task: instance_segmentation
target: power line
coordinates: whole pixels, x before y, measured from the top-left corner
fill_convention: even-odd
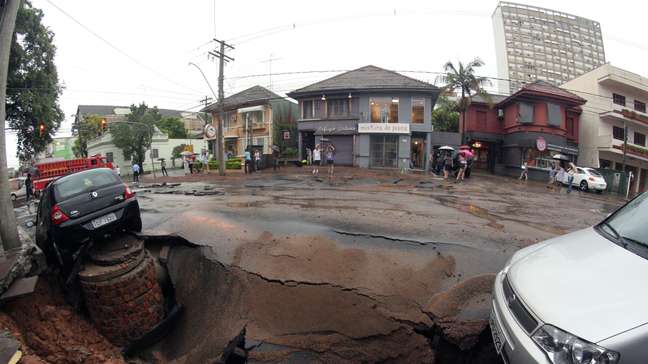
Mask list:
[[[156,70],[141,62],[116,46],[100,35],[82,23],[50,0],[46,0],[48,3],[85,30],[103,42],[111,48],[129,59],[140,66],[146,69],[164,79],[178,86],[197,92],[200,92],[187,86],[181,84],[169,78],[162,73]]]

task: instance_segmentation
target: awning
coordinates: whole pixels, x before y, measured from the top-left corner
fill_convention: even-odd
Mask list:
[[[314,133],[314,135],[320,136],[327,135],[352,135],[356,134],[356,130],[354,126],[351,126],[347,127],[319,127]]]
[[[237,112],[239,113],[243,113],[255,111],[264,111],[264,106],[262,105],[258,106],[255,106],[243,108],[238,109]]]
[[[547,144],[547,148],[548,150],[557,151],[562,153],[574,155],[578,155],[578,149],[565,146],[560,146],[552,144]]]

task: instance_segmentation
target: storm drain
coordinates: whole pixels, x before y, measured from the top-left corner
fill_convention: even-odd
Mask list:
[[[105,243],[96,245],[89,253],[89,258],[79,276],[82,290],[89,313],[91,318],[101,333],[117,346],[124,346],[142,337],[157,325],[164,318],[164,311],[162,291],[156,279],[155,263],[150,253],[145,249],[142,241],[130,236],[123,236]]]

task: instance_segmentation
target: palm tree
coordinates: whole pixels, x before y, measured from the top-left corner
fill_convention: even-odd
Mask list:
[[[492,84],[488,78],[475,75],[475,69],[484,65],[484,62],[480,58],[476,58],[465,65],[458,61],[458,68],[449,60],[444,66],[445,73],[438,76],[436,81],[445,84],[442,89],[447,92],[456,91],[461,91],[461,98],[458,104],[462,117],[462,124],[460,132],[462,142],[467,142],[464,140],[465,124],[465,114],[473,96],[477,94],[483,95],[489,101],[489,97],[483,87]]]

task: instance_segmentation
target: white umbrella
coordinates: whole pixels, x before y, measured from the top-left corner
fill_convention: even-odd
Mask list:
[[[184,151],[179,154],[183,156],[188,156],[193,155],[193,153],[189,151]]]
[[[557,154],[553,156],[552,159],[557,160],[566,161],[570,161],[570,159],[566,156],[562,154]]]
[[[439,148],[439,150],[443,150],[454,151],[454,148],[453,148],[449,146],[443,146]]]

